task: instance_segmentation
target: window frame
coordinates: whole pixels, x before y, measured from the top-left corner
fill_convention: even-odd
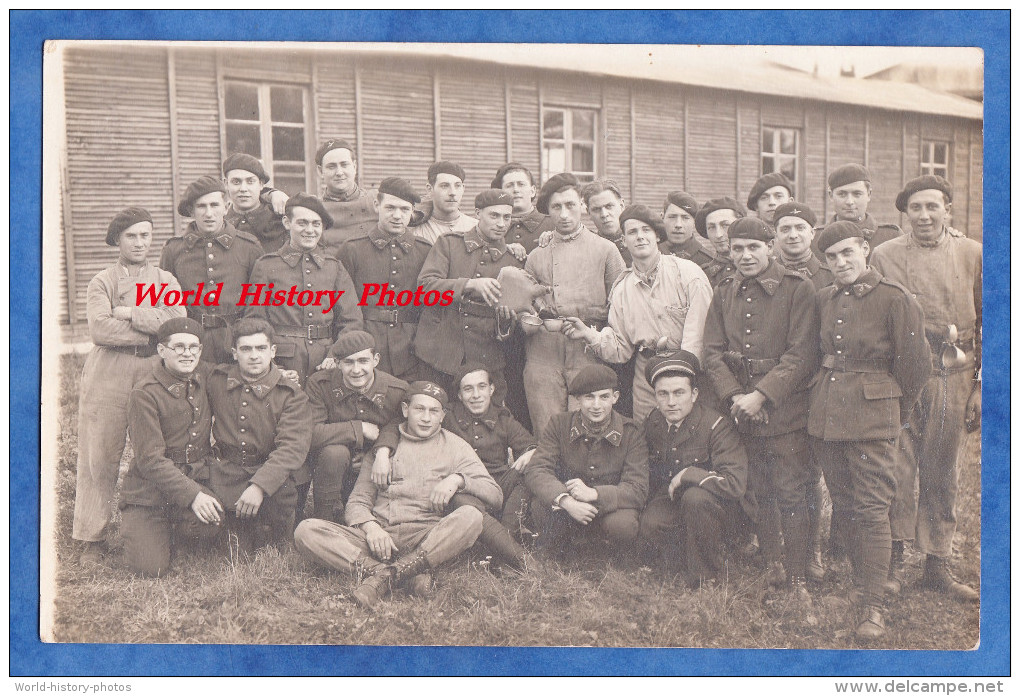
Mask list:
[[[539,124],[539,164],[540,180],[544,182],[557,173],[569,172],[577,175],[583,185],[600,177],[601,157],[599,151],[601,116],[601,109],[586,105],[569,105],[557,103],[543,103],[541,106]],[[573,137],[573,116],[575,111],[590,112],[593,116],[591,140],[578,140]],[[546,146],[550,142],[562,142],[566,168],[560,172],[551,172],[547,165]],[[590,142],[592,157],[592,167],[590,171],[579,172],[573,166],[573,145],[578,144],[588,145]],[[545,134],[545,122],[546,112],[557,111],[563,116],[563,138],[547,138]]]
[[[801,181],[800,176],[803,170],[802,157],[803,128],[779,125],[762,124],[759,142],[759,176],[774,172],[781,172],[781,161],[793,160],[795,177],[791,180],[794,188],[792,194],[793,198],[797,198]],[[794,154],[781,153],[781,131],[788,131],[794,133]],[[773,141],[772,145],[777,150],[765,152],[765,131],[773,131]],[[766,172],[764,168],[764,161],[766,157],[772,159],[773,165],[771,172]]]
[[[920,142],[919,167],[919,175],[938,175],[948,180],[951,168],[952,156],[952,142],[948,140],[933,138],[922,138]],[[940,145],[944,146],[946,154],[944,164],[935,162],[934,160],[936,147]],[[935,171],[936,169],[945,170],[941,174]],[[931,159],[926,159],[930,152]]]

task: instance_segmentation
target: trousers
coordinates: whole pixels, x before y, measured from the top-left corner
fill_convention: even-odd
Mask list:
[[[586,350],[584,342],[571,340],[562,334],[540,331],[529,338],[527,349],[527,360],[524,370],[524,384],[534,433],[540,436],[553,415],[577,408],[577,398],[568,397],[568,384],[583,367],[600,363],[596,357]]]
[[[597,534],[608,540],[610,544],[620,550],[632,549],[639,533],[639,511],[635,509],[620,509],[604,515],[600,514],[587,526],[579,524],[563,510],[554,510],[549,506],[540,505],[532,508],[532,518],[539,534],[537,545],[541,548],[549,548],[564,551],[574,537]]]
[[[189,508],[179,508],[168,505],[158,507],[135,505],[126,505],[122,511],[122,532],[124,544],[125,560],[131,571],[137,574],[150,577],[161,577],[169,571],[173,548],[179,541],[187,539],[200,540],[211,540],[224,535],[224,527],[205,523],[199,520]]]

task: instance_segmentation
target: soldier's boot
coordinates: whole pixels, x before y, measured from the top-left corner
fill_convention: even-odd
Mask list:
[[[417,597],[426,597],[431,594],[433,587],[433,576],[431,572],[425,572],[417,575],[412,579],[409,588],[410,594]]]
[[[864,618],[857,626],[855,632],[855,637],[860,641],[865,642],[869,642],[883,638],[886,634],[886,630],[883,617],[880,608],[876,606],[866,606],[864,610]]]
[[[809,555],[806,570],[806,575],[807,579],[813,582],[822,582],[825,577],[825,570],[822,557],[821,542],[816,536],[812,546],[809,550]]]
[[[354,599],[364,608],[373,610],[390,592],[394,570],[392,566],[381,563],[368,556],[363,556],[353,564],[352,573],[361,580],[353,592]]]
[[[393,572],[392,578],[393,586],[398,587],[403,585],[411,580],[417,575],[430,572],[431,568],[426,553],[418,549],[417,551],[406,555],[395,561],[392,566]]]
[[[889,595],[899,595],[902,590],[904,579],[904,541],[893,541],[890,562],[888,577],[884,584],[885,593]]]
[[[979,593],[972,588],[956,580],[949,569],[948,559],[928,554],[926,560],[924,574],[921,584],[923,589],[949,595],[961,601],[979,601]]]
[[[808,539],[808,553],[806,569],[806,579],[813,582],[823,582],[825,575],[825,570],[822,558],[822,525],[821,512],[823,495],[821,479],[808,486],[808,523],[807,527]]]
[[[478,540],[504,562],[515,569],[521,571],[525,569],[525,548],[514,539],[510,531],[501,523],[490,515],[484,513],[483,518],[482,531]]]
[[[308,483],[296,485],[297,499],[295,510],[294,526],[295,530],[298,524],[305,519],[305,509],[311,484]]]

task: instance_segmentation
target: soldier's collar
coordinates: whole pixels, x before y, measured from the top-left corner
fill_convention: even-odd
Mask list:
[[[464,234],[464,240],[466,251],[471,252],[480,248],[488,250],[490,256],[494,261],[501,257],[507,250],[506,243],[504,239],[494,242],[485,239],[481,233],[477,226]]]
[[[615,447],[620,445],[622,441],[622,417],[615,410],[611,412],[609,421],[604,430],[603,429],[597,436],[604,439]],[[583,417],[579,411],[575,411],[572,416],[570,432],[570,440],[575,441],[585,436],[592,436],[585,424]]]
[[[858,298],[862,297],[868,293],[878,285],[882,276],[873,268],[869,266],[866,270],[855,282],[848,286],[839,286],[844,290],[849,290]]]
[[[748,279],[744,278],[744,284],[751,282],[757,282],[769,296],[773,296],[777,290],[781,282],[785,270],[776,260],[770,260],[769,264],[764,271],[752,278]]]
[[[912,244],[922,248],[936,248],[947,242],[951,235],[948,228],[944,225],[943,226],[942,233],[934,240],[929,241],[925,240],[919,240],[911,231],[910,236],[910,241]]]
[[[323,199],[333,202],[350,202],[356,200],[362,196],[362,188],[356,184],[351,194],[334,194],[328,191],[324,192]]]
[[[410,229],[406,229],[404,233],[395,237],[384,231],[378,225],[367,234],[370,240],[377,249],[383,249],[394,241],[402,247],[405,252],[410,252],[414,244],[414,234]]]
[[[275,364],[271,366],[269,372],[257,381],[253,382],[249,382],[241,375],[239,367],[235,364],[230,367],[227,373],[226,385],[228,390],[232,390],[243,387],[249,387],[258,399],[264,399],[279,382],[282,376]]]
[[[453,408],[455,418],[462,425],[472,421],[479,421],[485,424],[489,430],[494,430],[498,421],[497,407],[490,403],[489,408],[482,414],[477,416],[472,413],[459,400],[454,403]]]
[[[797,271],[805,270],[809,276],[813,276],[821,268],[821,263],[812,251],[809,250],[806,258],[798,261],[792,261],[785,258],[781,252],[778,253],[777,259],[786,269]]]
[[[877,224],[876,222],[870,213],[866,213],[864,217],[859,221],[854,221],[856,225],[863,230],[873,233],[877,229]],[[834,214],[832,217],[831,222],[835,222],[839,220],[838,215]],[[870,238],[870,233],[866,238]]]
[[[186,395],[188,384],[193,383],[200,387],[202,386],[201,375],[198,370],[192,373],[188,379],[183,379],[172,374],[167,369],[163,363],[159,363],[154,371],[154,375],[156,379],[170,394],[176,398],[182,398]]]
[[[297,250],[288,243],[278,252],[285,263],[292,268],[296,267],[303,255],[307,254],[312,261],[321,269],[325,261],[319,246],[310,251]]]
[[[339,400],[352,396],[363,396],[374,402],[379,403],[384,396],[384,392],[385,388],[380,383],[378,370],[374,371],[372,380],[368,386],[361,390],[349,386],[343,381],[343,376],[338,367],[336,371],[337,377],[332,389],[335,397]]]
[[[184,237],[185,244],[189,249],[195,246],[195,244],[201,241],[215,241],[225,249],[229,249],[234,241],[234,230],[232,226],[224,220],[223,230],[213,235],[207,236],[199,232],[195,222],[190,223],[187,232]]]
[[[634,277],[640,282],[650,287],[653,285],[659,273],[662,261],[662,254],[660,251],[655,265],[646,273],[639,270],[635,263],[631,266]]]
[[[583,223],[579,223],[578,229],[568,235],[562,235],[557,231],[553,231],[553,243],[568,243],[577,239],[583,232],[587,230]]]

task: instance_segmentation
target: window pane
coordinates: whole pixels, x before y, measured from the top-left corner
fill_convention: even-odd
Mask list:
[[[775,152],[774,142],[775,134],[772,128],[764,128],[762,132],[762,153],[770,153]],[[770,168],[768,171],[772,171]]]
[[[305,178],[303,174],[295,174],[282,172],[278,169],[274,174],[272,182],[274,187],[285,192],[289,196],[305,191]]]
[[[301,161],[305,160],[304,149],[304,129],[299,127],[273,126],[272,130],[273,144],[273,157],[275,161]]]
[[[226,123],[226,152],[231,153],[245,153],[261,159],[261,144],[258,124],[234,123]]]
[[[575,172],[594,172],[594,148],[590,145],[574,143],[572,147],[571,170]]]
[[[545,143],[543,154],[543,168],[546,178],[551,175],[566,171],[565,150],[562,144]]]
[[[947,151],[947,145],[944,143],[937,143],[934,147],[934,162],[938,164],[948,164]]]
[[[764,156],[761,161],[761,171],[762,175],[771,173],[775,171],[775,163],[774,158],[770,157]]]
[[[595,112],[587,110],[576,109],[572,111],[572,138],[576,141],[587,141],[594,142],[595,138]]]
[[[545,138],[554,139],[564,139],[564,129],[563,112],[558,110],[545,110],[543,118],[543,133]]]
[[[782,130],[780,133],[781,140],[780,145],[780,151],[785,154],[796,154],[796,132],[792,130]]]
[[[225,114],[227,119],[235,119],[259,121],[258,93],[257,86],[241,83],[226,83],[225,90]]]
[[[303,123],[303,89],[296,87],[285,87],[273,86],[271,90],[271,118],[275,122]]]
[[[796,159],[788,159],[781,164],[780,169],[781,173],[785,175],[790,181],[795,182],[797,181],[796,172]]]

